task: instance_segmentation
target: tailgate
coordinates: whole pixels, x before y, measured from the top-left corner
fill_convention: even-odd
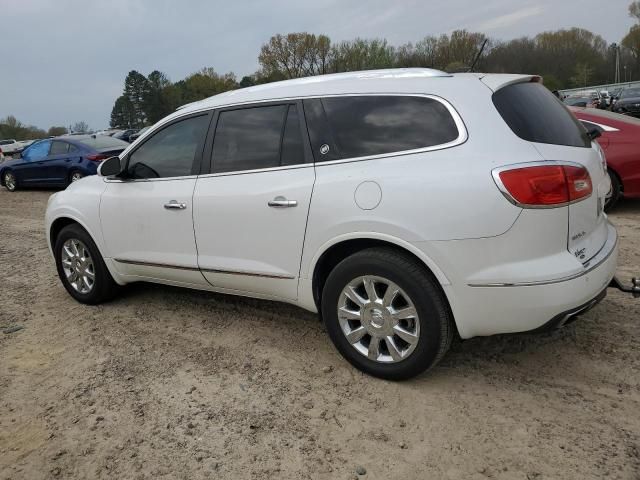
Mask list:
[[[587,169],[590,175],[593,187],[593,192],[590,197],[578,201],[569,205],[568,232],[567,246],[569,251],[583,263],[589,262],[604,246],[608,235],[606,217],[603,211],[606,195],[610,188],[610,181],[606,171],[606,163],[599,147],[596,142],[592,142],[592,148],[572,147],[538,143],[534,144],[541,154],[547,160],[556,160],[572,162],[583,166]]]

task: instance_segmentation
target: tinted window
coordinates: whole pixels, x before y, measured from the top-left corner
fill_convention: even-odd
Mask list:
[[[78,151],[79,149],[75,145],[71,144],[69,144],[69,153],[74,153]]]
[[[525,140],[533,142],[580,147],[590,147],[591,143],[578,121],[554,95],[541,84],[528,82],[509,85],[499,90],[493,94],[493,103],[504,120],[516,135]]]
[[[320,99],[336,143],[338,154],[343,158],[350,158],[391,153],[416,149],[445,144],[458,139],[459,133],[454,120],[446,107],[439,101],[423,97],[401,96],[340,96]]]
[[[22,156],[25,160],[30,161],[35,161],[39,160],[48,156],[49,148],[51,143],[49,140],[45,140],[33,144],[23,152]]]
[[[287,104],[277,106],[255,107],[221,112],[217,123],[212,154],[213,166],[213,173],[248,170],[275,167],[280,166],[281,139],[283,132],[283,125],[288,108]],[[301,163],[304,159],[300,158],[297,163]]]
[[[640,97],[640,89],[631,88],[622,91],[621,98]]]
[[[51,147],[49,155],[59,155],[68,153],[69,146],[70,145],[65,142],[59,141],[53,141]]]
[[[209,116],[205,115],[183,120],[164,128],[153,135],[129,156],[127,175],[132,178],[160,178],[186,176],[192,174],[192,169],[196,153],[203,140],[206,130]]]
[[[282,141],[281,165],[293,165],[305,162],[304,161],[304,155],[303,142],[300,131],[299,118],[296,105],[290,105],[289,108]]]

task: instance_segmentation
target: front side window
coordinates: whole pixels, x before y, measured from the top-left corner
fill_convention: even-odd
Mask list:
[[[367,96],[344,96],[328,97],[313,101],[305,101],[305,114],[308,104],[312,119],[321,117],[323,109],[326,120],[321,119],[320,133],[315,132],[316,126],[310,126],[311,138],[317,137],[314,147],[315,160],[323,161],[338,158],[352,158],[379,155],[419,149],[447,144],[456,140],[460,134],[455,121],[448,109],[443,103],[435,99],[419,96],[365,95]],[[332,141],[337,152],[331,153]]]
[[[304,163],[304,154],[297,109],[296,105],[272,105],[224,111],[219,114],[214,140],[212,155],[213,172],[218,173],[269,168]]]
[[[37,161],[42,159],[48,156],[51,143],[52,142],[48,140],[44,140],[33,144],[23,152],[22,157],[27,161]]]
[[[61,141],[53,141],[51,147],[49,155],[58,155],[67,154],[69,149],[69,144],[65,142]]]
[[[157,132],[130,155],[126,172],[127,177],[135,179],[164,178],[186,176],[192,174],[194,162],[198,148],[202,146],[208,123],[208,114],[179,121],[168,126]]]

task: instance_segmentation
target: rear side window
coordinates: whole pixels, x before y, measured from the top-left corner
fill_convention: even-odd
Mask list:
[[[224,111],[219,114],[215,134],[212,153],[213,173],[262,169],[304,163],[304,152],[296,105],[272,105],[261,107],[254,107]]]
[[[326,151],[331,142],[335,142],[336,154],[341,158],[352,158],[386,154],[430,147],[447,144],[456,140],[460,133],[450,112],[444,104],[435,99],[417,96],[376,96],[349,96],[327,97],[320,100],[328,123],[331,137],[325,141],[315,142],[314,153],[319,161],[328,160]],[[311,138],[323,135],[313,132]]]
[[[514,133],[522,139],[532,142],[578,147],[590,147],[591,143],[584,129],[578,121],[556,97],[541,84],[531,82],[509,85],[493,93],[493,103],[504,120]]]
[[[68,153],[69,148],[69,144],[65,142],[59,141],[53,141],[51,147],[49,155],[59,155]]]

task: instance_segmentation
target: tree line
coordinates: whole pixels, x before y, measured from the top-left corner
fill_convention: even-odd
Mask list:
[[[84,121],[76,122],[68,127],[62,126],[52,126],[46,131],[35,126],[23,124],[14,115],[10,115],[5,118],[0,120],[0,139],[32,140],[63,135],[71,132],[76,133],[85,133],[90,131],[88,124]]]
[[[439,36],[427,36],[416,42],[395,46],[382,39],[357,39],[333,43],[329,37],[305,32],[274,35],[262,46],[258,56],[259,70],[238,80],[233,73],[218,74],[211,66],[174,83],[163,73],[156,70],[146,76],[134,70],[127,75],[122,95],[116,99],[111,115],[110,126],[115,127],[130,127],[137,128],[154,123],[175,110],[179,106],[233,89],[287,79],[350,71],[399,67],[427,67],[452,72],[467,71],[476,58],[475,70],[494,73],[535,73],[543,76],[545,85],[552,90],[614,82],[617,55],[627,80],[640,79],[640,0],[636,0],[629,7],[629,15],[638,21],[619,44],[610,44],[601,36],[585,29],[575,28],[544,32],[532,37],[524,37],[506,41],[493,40],[482,33],[459,30]]]

